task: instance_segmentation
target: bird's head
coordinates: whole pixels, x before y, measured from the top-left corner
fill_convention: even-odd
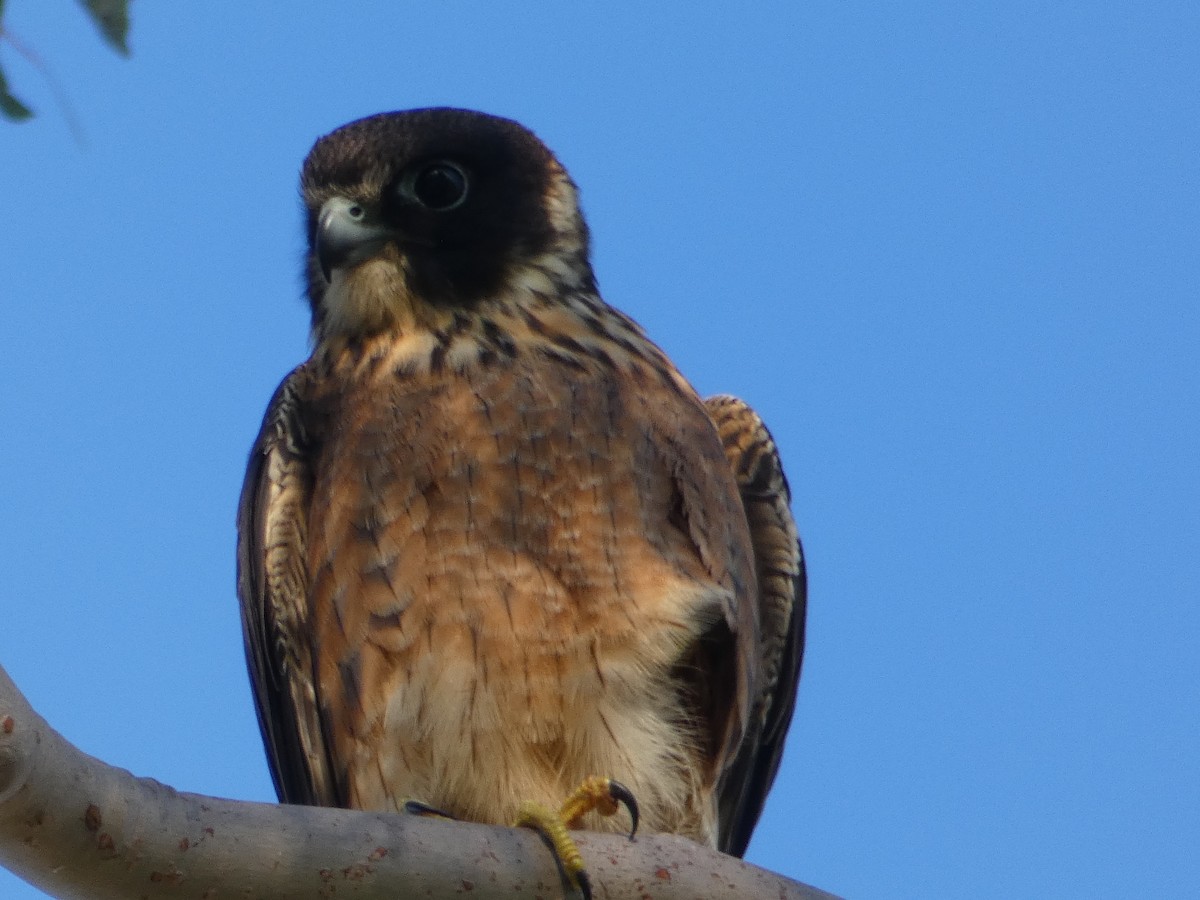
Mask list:
[[[316,340],[335,335],[362,337],[391,329],[434,327],[448,316],[518,291],[556,288],[595,289],[588,260],[588,238],[572,181],[550,151],[529,131],[513,121],[467,110],[435,108],[381,114],[352,122],[319,139],[305,161],[300,184],[307,213],[307,280]]]

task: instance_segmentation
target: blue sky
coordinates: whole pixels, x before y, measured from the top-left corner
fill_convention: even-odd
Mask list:
[[[604,296],[642,322],[703,393],[736,392],[761,410],[781,445],[812,573],[809,650],[786,759],[748,858],[846,897],[1193,896],[1200,892],[1200,577],[1200,312],[1200,7],[1193,3],[803,3],[711,4],[425,3],[135,4],[130,61],[112,55],[68,0],[9,0],[5,23],[53,67],[85,135],[77,144],[45,81],[6,45],[0,55],[14,90],[40,113],[29,125],[0,125],[3,285],[0,307],[0,611],[0,660],[50,722],[88,752],[181,789],[256,800],[273,798],[244,669],[233,582],[234,510],[247,452],[275,383],[307,354],[296,172],[313,139],[341,123],[382,110],[439,104],[475,107],[526,122],[557,152],[581,186]],[[0,870],[0,896],[39,896]]]

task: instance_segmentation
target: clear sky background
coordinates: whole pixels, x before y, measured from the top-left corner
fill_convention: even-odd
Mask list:
[[[85,136],[79,145],[43,78],[6,45],[0,55],[14,90],[39,111],[29,125],[0,124],[0,660],[46,718],[88,753],[185,790],[248,799],[273,799],[244,668],[234,585],[234,512],[247,452],[276,382],[308,353],[296,172],[314,138],[351,119],[384,110],[442,104],[479,108],[527,123],[557,152],[581,186],[604,297],[639,320],[703,393],[736,392],[761,410],[781,446],[812,574],[808,654],[786,758],[748,858],[846,897],[1180,897],[1200,895],[1200,313],[1200,6],[1194,2],[1033,3],[540,3],[460,2],[134,3],[131,60],[112,54],[69,0],[9,0],[5,23],[52,66]],[[39,896],[0,871],[0,897]]]

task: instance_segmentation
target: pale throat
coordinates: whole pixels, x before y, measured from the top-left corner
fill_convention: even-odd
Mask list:
[[[322,299],[323,315],[320,337],[325,339],[366,335],[386,331],[412,331],[422,325],[437,327],[446,316],[445,311],[439,310],[413,293],[404,270],[404,263],[399,254],[386,252],[345,269],[336,269]]]

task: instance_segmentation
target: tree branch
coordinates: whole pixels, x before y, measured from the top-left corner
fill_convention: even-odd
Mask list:
[[[555,897],[564,894],[563,881],[549,852],[534,832],[413,816],[233,801],[177,792],[170,787],[108,765],[77,750],[35,713],[5,671],[0,667],[0,864],[54,896],[99,898],[348,897],[393,899],[398,896],[505,898]],[[651,835],[632,842],[619,836],[580,832],[577,839],[588,865],[597,898],[782,898],[816,900],[829,895],[675,836]]]

